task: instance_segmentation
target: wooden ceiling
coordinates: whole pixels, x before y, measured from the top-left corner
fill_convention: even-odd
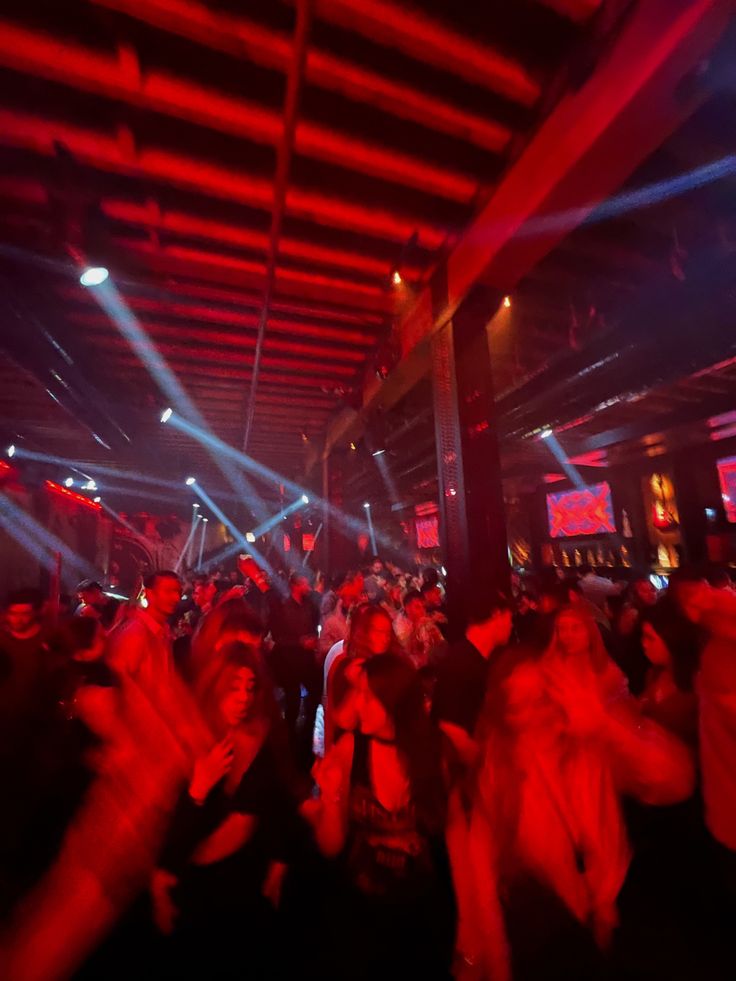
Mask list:
[[[242,448],[251,394],[255,408],[246,448],[253,457],[287,475],[300,474],[311,445],[319,441],[331,414],[359,388],[391,326],[402,290],[421,288],[560,93],[560,78],[595,29],[599,0],[518,0],[477,5],[428,0],[408,4],[375,0],[327,0],[262,3],[222,0],[72,0],[60,5],[7,1],[0,16],[0,181],[3,293],[22,294],[15,340],[1,374],[10,383],[20,365],[40,381],[32,398],[25,383],[6,388],[3,405],[6,432],[47,453],[63,450],[76,458],[121,460],[173,474],[192,465],[208,466],[202,450],[157,420],[168,401],[119,326],[78,281],[80,263],[105,264],[124,303],[218,438]],[[95,440],[90,412],[125,436]],[[18,340],[18,321],[35,337],[26,351]],[[266,328],[257,354],[259,327]]]

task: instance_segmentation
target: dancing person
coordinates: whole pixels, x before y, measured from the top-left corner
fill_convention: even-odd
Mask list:
[[[320,792],[320,804],[313,817],[317,843],[323,853],[337,861],[339,873],[325,918],[324,948],[326,977],[338,979],[405,979],[412,976],[445,981],[449,978],[454,941],[455,911],[445,839],[447,820],[447,783],[441,735],[426,713],[421,683],[417,672],[403,656],[379,654],[363,662],[357,679],[356,730],[342,734],[316,772]]]
[[[491,690],[479,724],[482,754],[472,819],[470,849],[474,896],[462,919],[474,925],[477,949],[465,952],[493,978],[592,980],[605,972],[604,952],[609,948],[617,918],[616,902],[631,857],[619,798],[627,793],[649,804],[670,804],[690,797],[694,776],[689,750],[676,738],[640,715],[621,674],[608,656],[594,622],[579,606],[559,612],[551,646],[540,661],[527,660],[516,666],[501,685]],[[470,925],[464,939],[474,934]]]
[[[469,764],[473,761],[475,754],[474,734],[487,689],[490,669],[497,653],[509,643],[512,627],[512,613],[508,599],[499,592],[477,590],[468,597],[466,604],[466,628],[464,638],[453,645],[438,665],[432,710],[434,718],[452,741],[461,757]]]
[[[694,689],[694,677],[696,665],[696,653],[693,649],[688,636],[681,631],[679,621],[671,616],[671,608],[667,604],[660,606],[652,606],[641,614],[639,638],[642,653],[648,665],[639,702],[644,713],[692,745],[696,743],[697,721],[697,707]]]
[[[365,594],[363,577],[361,573],[354,573],[345,577],[336,590],[337,602],[334,608],[330,612],[323,616],[319,641],[319,650],[325,658],[333,646],[346,637],[348,617],[352,608],[364,599]]]
[[[324,715],[324,752],[328,750],[341,732],[352,729],[356,723],[356,693],[355,682],[359,671],[364,661],[375,656],[388,653],[399,654],[401,650],[394,632],[390,616],[382,607],[366,603],[352,610],[349,626],[349,634],[342,646],[334,645],[325,661],[323,709]]]
[[[99,582],[88,579],[81,582],[77,587],[76,592],[79,604],[75,612],[75,616],[91,617],[100,621],[106,629],[110,627],[114,621],[118,606],[117,602],[105,594]]]
[[[279,604],[277,613],[273,614],[271,622],[271,633],[274,643],[270,661],[276,683],[284,692],[284,715],[297,755],[303,758],[310,749],[315,717],[322,691],[322,674],[318,648],[318,611],[312,600],[310,582],[307,576],[301,573],[292,573],[289,579],[289,598]],[[298,738],[297,725],[302,703],[302,686],[306,693],[303,704],[303,738]],[[303,751],[298,753],[301,742]]]
[[[177,573],[169,570],[152,572],[144,581],[146,608],[138,607],[128,619],[113,630],[110,636],[109,655],[111,667],[119,676],[133,680],[146,687],[154,687],[160,684],[166,684],[174,669],[171,633],[168,624],[181,601],[182,591],[181,579]]]
[[[209,664],[195,686],[203,712],[216,741],[207,753],[196,761],[188,788],[177,808],[159,866],[151,879],[155,921],[164,934],[175,934],[178,955],[167,976],[178,977],[177,971],[201,973],[209,978],[237,977],[245,970],[257,978],[279,977],[273,910],[278,901],[295,820],[295,805],[290,784],[286,740],[280,737],[281,722],[273,699],[272,686],[257,652],[241,643],[232,641]]]
[[[684,569],[671,579],[670,586],[674,598],[688,620],[698,628],[702,641],[699,670],[696,681],[700,767],[706,826],[715,844],[723,889],[720,913],[724,927],[730,928],[736,908],[736,657],[736,596],[729,590],[715,589],[693,572]]]

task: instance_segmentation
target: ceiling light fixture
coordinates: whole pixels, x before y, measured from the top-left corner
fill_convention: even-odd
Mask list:
[[[92,287],[100,285],[106,281],[109,276],[109,272],[107,268],[101,266],[99,267],[89,267],[80,275],[80,284],[85,287]]]

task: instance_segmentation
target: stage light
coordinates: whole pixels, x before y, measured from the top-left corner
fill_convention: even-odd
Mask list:
[[[366,509],[370,509],[371,506],[369,502],[365,502],[362,506]]]
[[[187,486],[193,486],[196,482],[196,478],[192,476],[190,476],[186,478],[185,483]]]
[[[7,453],[8,457],[12,458],[15,454],[16,450],[15,444],[11,444],[7,449]]]
[[[256,540],[256,536],[252,533],[254,532],[247,532],[245,537],[247,542],[250,543],[255,543]]]
[[[309,502],[309,497],[306,494],[302,495],[301,500],[304,504],[308,504]]]
[[[350,450],[352,451],[356,451],[357,449],[355,442],[351,442],[350,445]]]
[[[167,407],[162,414],[160,418],[161,423],[167,423],[173,414],[173,410],[169,407]]]
[[[90,479],[82,485],[82,490],[97,491],[97,486],[94,480]]]
[[[392,274],[392,281],[393,285],[397,286],[401,285],[403,281],[400,273],[398,270],[394,270]]]
[[[89,267],[80,275],[80,285],[87,287],[92,287],[100,285],[108,279],[109,275],[108,269],[104,267]]]
[[[511,299],[508,295],[504,297],[503,302],[503,307],[507,309],[511,307]]]
[[[65,479],[64,484],[65,487],[70,488],[74,485],[74,479],[71,477],[69,477]]]
[[[101,503],[101,498],[100,496],[96,496],[93,500],[94,503]]]
[[[208,523],[208,518],[205,517],[202,519],[204,524]]]
[[[385,448],[381,448],[374,451],[372,454],[373,457],[377,457],[385,453]]]
[[[541,431],[540,436],[541,439],[548,439],[553,436],[553,430],[550,428],[546,428]]]
[[[200,508],[200,504],[196,502],[195,501],[192,506],[194,510],[198,510]]]

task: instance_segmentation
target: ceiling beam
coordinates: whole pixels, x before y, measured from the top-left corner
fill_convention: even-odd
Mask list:
[[[130,297],[125,304],[135,313],[141,315],[147,320],[149,315],[155,317],[156,321],[175,325],[181,319],[201,326],[208,324],[236,329],[255,330],[258,322],[256,313],[240,313],[203,306],[168,303],[154,299]],[[275,318],[270,323],[271,333],[335,342],[345,348],[360,348],[364,350],[375,345],[378,336],[373,332],[362,332],[346,328],[324,327],[318,324]],[[72,309],[65,318],[71,322],[81,324],[95,324],[101,320],[96,305],[91,309]],[[90,304],[95,302],[90,297]]]
[[[308,53],[306,72],[308,84],[336,93],[358,103],[367,104],[395,117],[406,119],[493,152],[505,150],[511,139],[511,132],[505,125],[459,107],[411,86],[314,47]],[[247,60],[266,68],[287,72],[291,53],[289,38],[243,18],[228,15],[191,0],[91,0],[95,5],[119,11],[155,27],[188,39],[197,44]]]
[[[114,133],[79,126],[61,119],[4,109],[0,113],[0,144],[26,150],[48,157],[56,157],[58,144],[64,145],[70,154],[80,162],[100,170],[173,185],[188,191],[236,202],[267,211],[271,210],[273,203],[273,187],[266,178],[227,167],[203,158],[172,151],[163,146],[137,144],[133,133],[125,127]],[[447,230],[416,216],[397,213],[386,208],[333,197],[320,191],[291,186],[287,195],[287,206],[290,215],[316,224],[350,231],[403,244],[417,232],[420,247],[435,249],[443,244]]]
[[[252,366],[255,358],[251,353],[233,351],[224,359],[222,349],[201,344],[189,344],[162,342],[150,345],[151,352],[157,351],[164,357],[178,359],[182,364],[192,360],[198,364],[209,363],[220,364],[226,361],[230,364]],[[309,361],[303,358],[295,359],[285,358],[268,354],[263,357],[264,366],[303,372],[323,379],[352,378],[355,373],[355,366],[328,363],[321,361]],[[129,350],[129,344],[125,338],[114,335],[106,336],[96,335],[95,344],[101,348]]]
[[[128,302],[138,298],[152,298],[164,302],[170,301],[184,305],[197,304],[203,301],[219,305],[211,309],[233,311],[258,310],[259,294],[235,289],[206,284],[183,277],[170,278],[164,284],[152,277],[141,276],[135,279],[121,277],[115,284]],[[283,297],[274,302],[274,310],[293,316],[310,318],[335,329],[342,329],[342,324],[381,327],[387,319],[379,312],[363,310],[358,311],[344,307],[324,305],[332,298],[322,296],[322,303],[315,304],[313,300]],[[93,302],[88,292],[77,283],[71,284],[66,279],[57,286],[57,293],[67,299],[83,300],[86,305]]]
[[[235,382],[250,379],[251,369],[230,363],[223,365],[221,357],[218,362],[206,363],[197,359],[190,361],[173,358],[168,359],[169,365],[177,374],[185,386],[197,379],[228,379]],[[281,365],[287,373],[266,372],[267,380],[273,384],[283,385],[286,392],[292,393],[296,390],[323,389],[335,388],[340,384],[333,379],[328,379],[316,373],[312,374],[293,362]],[[137,357],[124,351],[118,352],[112,351],[106,365],[133,368],[133,376],[140,378],[141,364]]]
[[[398,401],[428,369],[428,340],[434,332],[448,322],[479,278],[502,293],[510,292],[527,272],[614,190],[702,103],[708,93],[704,85],[683,91],[682,80],[713,49],[733,14],[732,0],[640,0],[604,58],[580,87],[565,94],[496,188],[482,212],[472,222],[428,286],[423,289],[400,322],[402,360],[383,384],[375,380],[363,393],[363,412]],[[326,438],[325,453],[363,423],[347,412],[333,424]]]
[[[253,288],[263,285],[267,270],[262,263],[178,245],[157,244],[115,236],[111,242],[117,247],[122,269],[127,254],[149,269],[170,274],[203,278],[216,283],[237,285],[242,283]],[[369,286],[336,279],[332,277],[280,268],[277,273],[277,286],[282,295],[295,296],[313,301],[328,295],[338,303],[355,308],[365,307],[370,311],[390,312],[394,302],[388,287]]]
[[[221,346],[223,359],[234,351],[252,351],[255,346],[255,338],[252,332],[227,332],[205,327],[166,324],[147,319],[142,322],[143,330],[155,341],[168,340]],[[343,361],[361,366],[365,361],[366,353],[364,349],[356,349],[335,344],[327,346],[309,340],[285,339],[281,336],[268,338],[268,346],[270,351],[280,351],[298,356],[319,357],[329,361]],[[116,330],[107,317],[94,315],[80,316],[70,315],[67,319],[80,325],[90,333],[97,336],[101,333],[115,336]]]
[[[126,46],[115,55],[103,53],[76,43],[69,38],[59,38],[26,29],[8,21],[0,21],[0,64],[8,68],[171,117],[260,144],[278,146],[283,127],[280,113],[264,106],[231,97],[220,90],[205,87],[147,64],[142,69],[136,51]],[[388,147],[374,144],[304,120],[296,130],[295,144],[297,152],[306,157],[464,204],[470,204],[478,190],[478,183],[473,177]]]
[[[422,63],[460,77],[471,83],[528,107],[535,104],[541,93],[540,84],[521,63],[480,42],[456,32],[450,24],[433,20],[416,8],[409,10],[396,4],[387,3],[382,0],[317,0],[317,13],[319,17],[343,28],[357,32],[377,43],[397,50]]]

